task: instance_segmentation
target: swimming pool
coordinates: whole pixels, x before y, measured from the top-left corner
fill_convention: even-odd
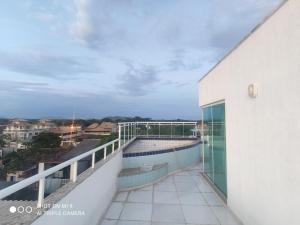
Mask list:
[[[165,164],[166,168],[160,170],[156,170],[151,173],[138,175],[134,174],[138,178],[134,179],[129,176],[127,177],[128,181],[126,181],[126,178],[121,181],[124,183],[129,182],[130,186],[134,186],[135,180],[137,185],[142,185],[141,180],[154,181],[159,178],[175,171],[183,169],[187,167],[193,166],[199,163],[201,155],[200,140],[198,139],[186,139],[182,140],[178,139],[174,140],[170,139],[138,139],[135,141],[124,150],[123,155],[123,169],[138,168],[142,168],[146,165],[156,165]],[[144,179],[143,176],[149,176]]]

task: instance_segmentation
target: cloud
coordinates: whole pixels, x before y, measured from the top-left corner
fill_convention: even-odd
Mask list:
[[[130,61],[136,64],[143,64],[152,65],[167,71],[186,71],[198,69],[205,66],[205,61],[216,63],[262,20],[281,0],[238,0],[226,1],[220,0],[200,1],[196,0],[184,1],[177,0],[155,1],[139,0],[141,1],[127,0],[74,0],[76,8],[76,17],[71,26],[71,34],[86,44],[92,50],[115,59]],[[125,71],[123,81],[131,76]],[[145,92],[137,89],[138,94]]]
[[[48,83],[40,82],[24,82],[16,81],[0,80],[0,92],[16,93],[17,92],[28,92],[43,91],[50,90]]]
[[[253,26],[259,22],[265,14],[282,0],[234,0],[229,2],[221,0],[201,1],[196,0],[186,1],[149,1],[143,0],[139,1],[101,0],[75,0],[77,12],[76,19],[72,27],[73,35],[84,41],[93,48],[106,49],[126,46],[133,49],[143,47],[148,50],[146,43],[155,49],[163,45],[165,49],[184,48],[206,48],[208,44],[212,47],[228,47],[213,40],[220,40],[219,36],[223,33],[227,41],[228,34],[232,34],[232,42],[236,43],[235,37],[240,38],[249,27]]]
[[[0,67],[9,71],[49,78],[66,80],[71,79],[75,79],[81,75],[85,75],[99,73],[99,69],[92,65],[93,59],[61,55],[52,55],[45,53],[35,52],[11,53],[0,51]]]
[[[119,80],[118,87],[122,93],[132,96],[143,96],[147,94],[148,92],[152,90],[152,85],[160,81],[159,80],[158,75],[159,71],[154,66],[144,65],[139,68],[137,68],[133,65],[130,63],[126,63],[127,67],[128,67],[125,73],[119,76]]]

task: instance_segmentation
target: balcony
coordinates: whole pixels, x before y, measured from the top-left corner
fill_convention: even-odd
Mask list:
[[[119,225],[152,224],[224,224],[232,225],[239,224],[238,220],[230,211],[214,189],[202,174],[201,153],[201,141],[199,137],[197,122],[128,122],[119,124],[119,138],[46,170],[43,164],[39,164],[39,173],[0,191],[0,224],[14,224],[18,222],[23,224],[46,225],[44,224],[100,225],[115,224]],[[29,201],[22,201],[18,199],[7,201],[11,196],[29,187],[36,189],[36,198]],[[90,161],[90,167],[84,170],[80,169],[80,162],[84,159]],[[59,179],[54,175],[67,170],[68,179]],[[49,186],[53,188],[49,193]]]

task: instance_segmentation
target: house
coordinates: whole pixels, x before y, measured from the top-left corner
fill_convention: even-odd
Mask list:
[[[85,132],[86,135],[96,136],[109,135],[117,132],[117,124],[110,122],[102,122],[101,124],[99,123],[94,123],[87,127],[84,132]]]
[[[79,125],[73,125],[73,124],[69,126],[62,126],[56,127],[50,130],[50,131],[59,135],[62,141],[62,145],[68,144],[72,144],[72,145],[76,144],[78,137],[79,139],[82,135],[82,127]]]
[[[20,149],[24,149],[25,148],[24,143],[31,141],[33,137],[41,133],[42,132],[49,131],[55,127],[57,126],[49,120],[44,119],[40,120],[35,123],[29,122],[28,120],[20,119],[13,119],[15,120],[11,120],[9,124],[7,125],[3,131],[3,135],[8,136],[10,142],[8,148],[14,150]]]

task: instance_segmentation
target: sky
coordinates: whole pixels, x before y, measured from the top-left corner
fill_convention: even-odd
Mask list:
[[[200,119],[200,110],[198,106],[197,82],[204,75],[235,46],[258,24],[277,7],[282,0],[114,0],[22,0],[1,1],[0,14],[0,117],[13,118],[72,118],[74,112],[76,118],[100,118],[108,116],[139,116],[157,119]]]

